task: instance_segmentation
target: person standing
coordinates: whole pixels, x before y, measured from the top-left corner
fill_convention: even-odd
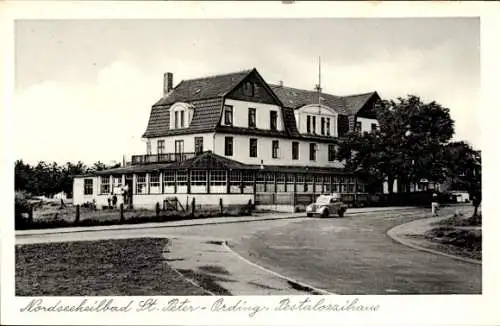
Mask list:
[[[433,193],[432,198],[431,208],[432,212],[432,216],[438,216],[438,212],[439,208],[438,199],[437,199],[438,197],[436,193]]]
[[[117,205],[117,201],[118,199],[116,194],[113,194],[112,201],[114,210],[115,208],[116,210]]]

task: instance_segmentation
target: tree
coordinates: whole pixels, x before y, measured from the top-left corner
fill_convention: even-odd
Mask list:
[[[356,134],[351,132],[341,143],[340,156],[346,160],[346,168],[367,175],[373,175],[375,180],[387,180],[389,185],[389,192],[393,193],[394,180],[398,180],[399,185],[417,182],[423,179],[429,179],[435,181],[443,181],[446,177],[445,161],[443,155],[443,148],[454,134],[454,121],[450,118],[449,110],[434,102],[423,103],[418,96],[410,95],[406,98],[398,98],[397,102],[392,100],[381,100],[376,105],[377,118],[379,122],[379,130],[371,133]]]
[[[462,141],[458,142],[452,142],[446,145],[444,153],[446,159],[447,169],[447,175],[454,189],[467,190],[473,199],[474,211],[474,216],[477,216],[478,207],[481,203],[482,196],[481,185],[481,152],[475,150],[468,144]]]

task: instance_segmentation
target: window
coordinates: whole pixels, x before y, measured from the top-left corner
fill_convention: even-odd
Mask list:
[[[255,128],[256,126],[256,109],[254,108],[249,108],[248,111],[248,127],[251,128]]]
[[[136,194],[145,194],[146,192],[146,178],[145,174],[138,174],[136,177]]]
[[[151,140],[148,139],[146,143],[146,151],[148,155],[151,154]]]
[[[149,177],[149,181],[150,193],[160,193],[160,178],[158,173],[151,173]]]
[[[321,135],[325,135],[325,118],[323,117],[321,117]]]
[[[101,179],[101,192],[102,194],[106,194],[110,193],[110,176],[102,176]]]
[[[176,178],[177,186],[186,186],[187,184],[187,171],[183,170],[180,170],[176,172]]]
[[[299,158],[299,142],[292,142],[292,160],[298,160]]]
[[[270,111],[270,129],[273,130],[277,130],[277,111]]]
[[[191,172],[191,185],[194,186],[206,186],[207,180],[207,171],[194,170],[192,171]]]
[[[158,140],[157,143],[157,153],[159,154],[163,154],[165,149],[165,140]]]
[[[92,195],[93,193],[93,179],[84,179],[84,195]]]
[[[224,124],[227,125],[233,125],[233,107],[229,105],[225,105],[224,108]]]
[[[249,143],[249,156],[252,157],[257,157],[257,139],[255,138],[250,138]]]
[[[307,133],[311,133],[311,116],[309,115],[307,115]]]
[[[309,158],[311,161],[315,161],[316,159],[316,152],[317,144],[315,143],[310,143],[309,150],[310,153]]]
[[[273,140],[272,143],[272,158],[278,158],[279,145],[279,141],[277,140]]]
[[[247,96],[254,96],[254,90],[253,88],[254,86],[252,82],[245,82],[243,85],[243,94]]]
[[[225,156],[232,156],[233,154],[233,137],[225,137]]]
[[[377,130],[377,124],[376,123],[372,123],[371,126],[371,131],[374,132]]]
[[[234,171],[234,170],[230,172],[230,182],[231,186],[234,186],[239,187],[241,184],[242,176],[242,172],[240,171]]]
[[[361,121],[357,121],[355,125],[355,131],[360,133],[362,129],[360,128],[362,128]]]
[[[326,118],[326,135],[328,135],[329,137],[330,133],[330,118]]]
[[[184,141],[182,140],[175,140],[175,152],[176,154],[180,154],[184,152],[184,145],[183,147]]]
[[[165,171],[164,174],[163,183],[164,181],[164,187],[171,187],[175,185],[175,171]]]
[[[222,171],[214,170],[210,172],[210,185],[213,186],[226,186],[226,180],[227,176],[226,175],[226,171]]]
[[[314,116],[312,116],[312,133],[316,133],[316,117]]]
[[[197,154],[201,154],[203,151],[203,137],[195,137],[195,153]]]
[[[174,121],[175,129],[178,129],[179,127],[179,111],[175,111],[174,114]]]
[[[114,175],[113,178],[113,189],[119,189],[122,185],[122,176],[120,175]]]
[[[328,147],[328,161],[333,161],[335,160],[336,152],[335,146],[331,144],[329,144]]]
[[[184,113],[185,113],[184,111],[180,111],[180,128],[184,128]]]

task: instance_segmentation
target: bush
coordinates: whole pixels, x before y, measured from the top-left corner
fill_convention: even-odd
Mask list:
[[[27,193],[17,192],[15,194],[15,211],[14,209],[15,217],[15,229],[25,226],[29,223],[29,217],[32,212],[32,206],[28,200],[29,196]]]

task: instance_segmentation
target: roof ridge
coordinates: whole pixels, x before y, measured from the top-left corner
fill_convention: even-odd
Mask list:
[[[193,81],[205,79],[209,79],[221,77],[226,76],[240,74],[245,73],[249,73],[254,69],[252,68],[253,69],[248,69],[237,71],[225,73],[215,74],[216,75],[211,75],[200,77],[187,79],[183,79],[181,82]]]
[[[271,87],[284,88],[306,92],[317,94],[318,92],[314,90],[310,90],[293,87],[277,85],[278,84],[269,84]],[[321,94],[323,95],[334,96],[334,97],[341,98],[342,96],[337,95],[329,93],[323,92],[322,90]]]
[[[355,94],[345,95],[339,96],[343,98],[349,97],[360,96],[370,95],[376,93],[376,91],[370,91],[370,92]]]

